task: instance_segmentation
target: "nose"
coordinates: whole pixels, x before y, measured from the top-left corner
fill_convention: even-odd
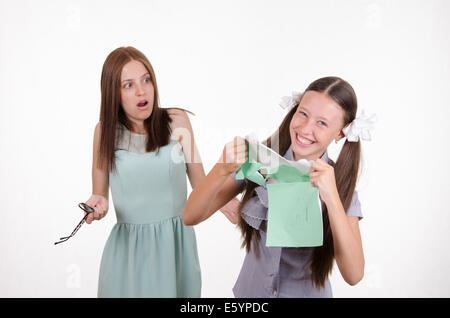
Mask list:
[[[313,124],[314,124],[312,120],[308,119],[303,123],[303,124],[300,129],[300,132],[306,136],[307,135],[312,135],[313,131]]]
[[[141,84],[136,84],[136,90],[135,92],[136,96],[140,96],[143,95],[144,91],[144,90]]]

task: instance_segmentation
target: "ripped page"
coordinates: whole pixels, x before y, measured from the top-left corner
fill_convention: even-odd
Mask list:
[[[268,193],[268,217],[266,246],[279,247],[304,247],[321,246],[323,242],[323,233],[322,212],[318,189],[312,186],[309,179],[309,170],[313,162],[304,159],[297,161],[287,160],[271,149],[251,138],[247,138],[248,156],[247,160],[236,173],[236,179],[247,179],[267,189]]]

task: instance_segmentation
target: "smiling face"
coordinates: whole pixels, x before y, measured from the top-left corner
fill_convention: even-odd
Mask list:
[[[120,79],[121,87],[120,91],[122,107],[127,117],[132,124],[135,131],[143,131],[143,123],[152,113],[154,102],[154,88],[150,74],[144,65],[140,61],[132,60],[125,64],[122,70]]]
[[[306,159],[309,160],[314,160],[321,157],[330,143],[335,139],[337,141],[344,137],[342,130],[344,123],[344,117],[345,113],[341,106],[332,99],[329,95],[310,90],[305,92],[295,113],[290,123],[290,133],[292,148],[294,155],[294,160]]]

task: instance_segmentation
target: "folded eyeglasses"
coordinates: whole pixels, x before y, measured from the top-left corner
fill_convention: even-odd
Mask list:
[[[82,210],[86,212],[85,216],[82,219],[78,224],[73,231],[69,236],[60,238],[60,241],[54,243],[55,245],[66,241],[70,238],[74,236],[75,234],[83,224],[86,220],[86,219],[89,214],[94,212],[95,210],[86,204],[84,203],[79,203],[78,205]]]

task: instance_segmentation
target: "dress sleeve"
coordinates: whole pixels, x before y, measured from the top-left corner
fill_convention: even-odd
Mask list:
[[[354,191],[354,192],[350,206],[347,212],[347,216],[358,216],[360,221],[363,217],[361,210],[361,205],[358,196],[357,191]]]
[[[236,172],[233,172],[230,176],[234,179],[240,189],[242,190],[245,185],[246,179],[242,179],[240,180],[236,179]]]

